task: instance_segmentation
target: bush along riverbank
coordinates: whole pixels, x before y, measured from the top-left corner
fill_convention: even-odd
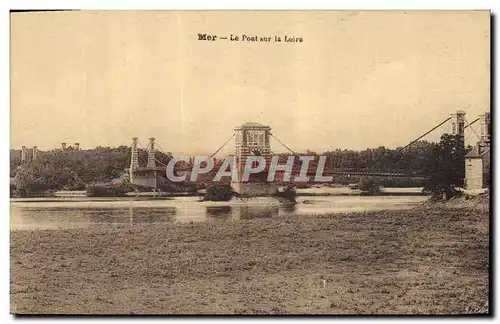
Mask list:
[[[284,215],[276,218],[242,220],[237,222],[212,222],[188,224],[160,224],[63,230],[13,231],[10,236],[11,278],[11,312],[18,314],[476,314],[488,313],[489,227],[489,201],[476,201],[472,198],[460,204],[459,199],[445,203],[426,203],[405,211],[390,210],[380,212],[298,216]]]
[[[243,195],[239,194],[233,190],[231,186],[226,184],[215,184],[217,185],[212,185],[207,188],[203,200],[206,201],[228,201],[235,197],[244,198],[248,198],[251,196]],[[266,195],[264,196],[274,197],[284,203],[296,203],[296,198],[297,194],[295,189],[291,186],[283,189],[272,195]]]

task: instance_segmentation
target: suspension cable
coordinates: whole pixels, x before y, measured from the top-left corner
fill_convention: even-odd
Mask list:
[[[467,144],[468,139],[469,139],[471,134],[469,133],[471,132],[467,133],[466,136],[464,133],[464,139],[463,143],[464,141],[464,147],[466,142]]]
[[[166,166],[164,167],[168,166],[160,161],[155,157],[155,161],[163,166]]]
[[[140,159],[140,154],[138,154],[138,161],[140,165],[142,163],[140,162],[145,162],[144,164],[148,165],[147,164],[147,160],[145,161]],[[149,150],[143,146],[139,141],[138,144],[138,145],[142,147],[141,148],[147,152]]]
[[[404,150],[406,148],[416,142],[430,133],[445,123],[451,119],[451,117],[449,117],[443,121],[439,124],[428,131],[422,135],[420,136],[416,139],[412,141],[408,144],[399,150],[400,151]]]
[[[479,120],[480,120],[480,118],[476,118],[475,120],[464,127],[464,129],[465,129],[475,123]]]
[[[158,146],[159,150],[160,148],[160,152],[164,153],[166,155],[171,158],[172,158],[172,155],[168,152],[165,151],[158,142],[155,142],[155,145]]]
[[[396,151],[397,152],[403,151],[403,150],[421,139],[430,133],[444,124],[452,118],[450,116],[443,121],[423,134],[416,139],[412,141],[408,144],[402,148]],[[273,134],[269,134],[275,139],[283,146],[288,150],[295,155],[297,154],[280,140],[275,136]],[[395,168],[394,167],[401,163],[404,157],[403,155],[397,162],[392,164],[391,167]],[[467,125],[464,129],[469,126],[476,122],[478,120],[476,120],[471,123]],[[372,161],[372,165],[373,163],[378,161]],[[380,160],[383,157],[379,157]]]
[[[419,137],[400,149],[395,151],[395,153],[397,153],[401,152],[408,147],[421,139],[433,131],[438,128],[451,119],[451,117],[449,117],[443,121],[436,126],[432,128]],[[391,168],[393,169],[400,164],[404,160],[405,156],[403,154],[400,159],[396,162],[387,166],[387,168]],[[374,164],[383,158],[383,154],[376,159],[376,160],[371,162],[371,164]]]
[[[155,155],[154,159],[155,161],[156,162],[163,166],[167,167],[167,165],[157,159]],[[161,147],[161,146],[156,143],[154,144],[158,146],[159,146],[161,150],[160,152],[161,152],[170,157],[173,157],[165,152],[164,151]],[[141,147],[147,151],[146,147],[145,149],[144,147],[139,141],[138,143]]]
[[[155,144],[159,149],[160,152],[164,154],[171,159],[174,157],[170,154],[171,153],[165,151],[158,142],[155,142]],[[167,167],[167,165],[157,159],[155,155],[155,161],[161,165]]]
[[[148,147],[144,147],[141,142],[137,141],[139,142],[137,142],[139,146],[140,145],[142,149],[146,150],[147,152],[149,148],[149,145],[146,146]]]
[[[296,152],[295,152],[286,145],[275,136],[274,135],[270,133],[271,136],[275,139],[283,146],[292,153],[292,154],[297,155]]]
[[[474,129],[473,127],[470,127],[471,131],[472,131],[479,141],[481,141],[481,138],[480,137]],[[480,119],[481,118],[477,118],[476,120],[471,123],[470,123],[465,127],[464,128],[464,129],[470,126],[474,123]],[[468,120],[464,118],[466,122]]]
[[[209,157],[211,158],[221,150],[221,149],[236,135],[233,133],[226,142],[225,142]]]

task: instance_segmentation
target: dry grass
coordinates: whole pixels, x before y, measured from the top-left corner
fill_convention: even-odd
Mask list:
[[[190,313],[261,314],[455,314],[488,312],[488,284],[489,212],[480,209],[450,208],[446,205],[426,205],[412,210],[321,216],[244,220],[238,222],[152,225],[134,227],[45,231],[11,231],[11,313],[73,314],[186,314]]]

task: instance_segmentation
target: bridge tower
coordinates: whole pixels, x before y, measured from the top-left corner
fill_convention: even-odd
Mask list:
[[[147,166],[148,168],[152,168],[156,167],[155,154],[155,139],[156,138],[153,137],[149,138],[148,155]]]
[[[130,180],[132,184],[135,178],[135,172],[139,165],[138,158],[138,145],[137,147],[138,142],[138,138],[134,137],[133,139],[132,137],[131,154],[131,162],[129,171],[130,173]]]
[[[490,142],[491,130],[491,119],[490,114],[491,113],[487,112],[479,116],[480,120],[480,133],[481,141],[486,144],[486,143],[489,144]]]
[[[465,117],[466,113],[462,110],[458,110],[456,113],[452,113],[451,116],[451,127],[450,134],[453,135],[461,135],[463,139],[464,135],[465,129]]]
[[[158,189],[158,180],[161,174],[165,174],[165,169],[162,167],[156,167],[155,150],[155,139],[150,137],[149,144],[147,150],[148,156],[148,160],[146,166],[140,166],[139,164],[138,137],[132,138],[131,153],[131,161],[129,171],[129,175],[131,184],[132,184],[144,187]]]
[[[240,194],[252,196],[272,194],[277,193],[277,188],[276,183],[267,183],[267,172],[271,159],[271,151],[270,142],[271,128],[256,122],[248,122],[240,126],[235,127],[235,152],[236,166],[239,180],[232,183],[233,190]],[[249,156],[263,156],[266,162],[266,169],[260,174],[251,175],[249,181],[243,182],[242,178],[245,165]]]
[[[491,143],[490,144],[491,136],[491,121],[490,112],[487,112],[479,116],[480,120],[479,119],[480,125],[480,139],[477,144],[478,148],[478,153],[482,155],[489,152]],[[489,163],[490,155],[488,154],[484,160],[489,160],[483,162],[487,162],[487,166],[489,169]]]

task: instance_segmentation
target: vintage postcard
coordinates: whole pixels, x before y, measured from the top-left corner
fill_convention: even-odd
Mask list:
[[[11,12],[10,284],[10,310],[12,314],[150,315],[207,314],[262,315],[326,314],[335,315],[490,315],[490,73],[491,13],[485,11],[150,11],[49,11]]]

